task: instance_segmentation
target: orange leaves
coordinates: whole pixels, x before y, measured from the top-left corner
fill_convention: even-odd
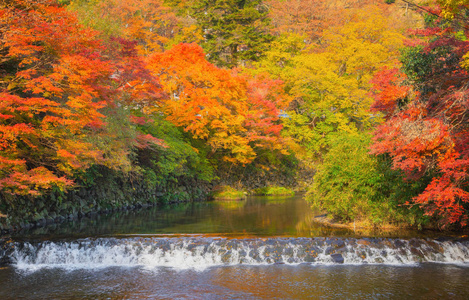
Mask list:
[[[376,154],[388,153],[393,157],[393,168],[402,170],[408,180],[418,180],[425,174],[433,174],[433,180],[426,188],[424,192],[414,198],[414,202],[424,207],[428,215],[440,217],[443,225],[458,223],[464,226],[467,222],[467,214],[464,203],[469,203],[469,196],[467,183],[469,178],[469,153],[464,150],[467,146],[467,137],[469,133],[466,126],[462,124],[459,128],[449,124],[445,120],[438,117],[438,112],[430,110],[422,104],[410,103],[404,110],[389,117],[386,123],[378,127],[375,133],[375,141],[371,151]]]
[[[189,132],[197,139],[204,139],[215,153],[224,153],[223,160],[245,164],[250,162],[256,157],[254,147],[273,147],[273,141],[278,140],[280,128],[278,115],[279,109],[285,106],[289,99],[284,95],[281,82],[271,80],[267,77],[260,76],[255,78],[218,68],[206,61],[203,51],[197,44],[180,44],[165,52],[155,54],[149,58],[149,67],[153,74],[159,77],[164,90],[171,97],[163,103],[163,109],[169,121]]]
[[[407,109],[395,115],[385,123],[377,127],[375,134],[375,142],[372,148],[372,152],[377,154],[390,153],[393,157],[393,164],[394,168],[403,170],[409,179],[417,179],[422,176],[424,172],[438,164],[444,157],[445,153],[452,148],[452,140],[449,133],[448,128],[441,120],[426,117],[424,113],[424,107],[421,105],[409,104]]]
[[[165,6],[163,0],[128,0],[124,1],[114,0],[97,0],[88,3],[83,1],[69,4],[72,10],[76,11],[82,21],[91,27],[97,29],[110,36],[117,36],[137,42],[136,48],[140,54],[145,56],[155,52],[160,52],[164,50],[173,38],[186,35],[183,31],[182,21],[169,7]]]
[[[167,115],[168,120],[190,132],[197,138],[208,138],[211,129],[220,128],[222,123],[226,125],[225,130],[234,132],[241,125],[241,121],[235,114],[240,111],[247,110],[246,101],[242,96],[243,83],[240,79],[230,75],[228,70],[219,69],[205,60],[203,50],[195,44],[180,44],[163,53],[151,56],[149,60],[149,67],[155,76],[159,77],[164,90],[171,97],[164,104],[163,109]]]
[[[52,184],[62,189],[73,184],[73,182],[63,177],[58,177],[52,172],[43,167],[39,167],[26,171],[20,170],[22,171],[13,172],[7,177],[0,178],[0,189],[13,194],[38,196],[40,193],[39,191],[43,189],[48,189]]]
[[[427,187],[423,193],[414,198],[415,203],[423,205],[427,210],[427,215],[432,216],[437,215],[442,217],[441,222],[444,225],[459,223],[462,226],[467,226],[468,218],[465,207],[469,202],[469,193],[454,181],[454,179],[450,176],[444,175],[442,176],[433,178],[432,182]]]
[[[0,189],[16,194],[37,195],[54,186],[65,188],[73,184],[70,178],[79,178],[79,174],[94,164],[102,165],[125,172],[135,170],[132,153],[143,148],[167,147],[164,141],[144,131],[163,115],[174,124],[184,129],[194,139],[204,140],[213,155],[230,162],[245,164],[255,159],[257,149],[277,150],[281,148],[279,110],[287,106],[288,98],[284,95],[282,83],[263,76],[253,78],[233,71],[218,68],[207,62],[202,49],[194,44],[181,44],[165,52],[160,52],[180,31],[178,20],[159,0],[95,1],[105,19],[115,12],[117,22],[108,26],[118,26],[122,37],[106,38],[104,42],[96,38],[100,33],[80,25],[75,16],[51,0],[31,1],[13,0],[0,6]]]
[[[0,84],[0,154],[4,159],[0,167],[0,186],[9,192],[36,195],[54,185],[64,188],[73,183],[61,175],[72,176],[77,169],[87,168],[91,163],[103,161],[103,155],[94,144],[88,141],[89,135],[104,125],[104,115],[100,112],[106,105],[106,97],[109,90],[110,76],[113,69],[111,63],[104,60],[100,53],[103,49],[100,42],[95,39],[96,33],[79,25],[75,17],[64,9],[57,6],[54,1],[28,1],[14,0],[7,6],[0,6],[1,15],[0,23],[2,34],[0,40],[1,55],[0,66],[2,80]],[[4,162],[16,162],[13,166]]]

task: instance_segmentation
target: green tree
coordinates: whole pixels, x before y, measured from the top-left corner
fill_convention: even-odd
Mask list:
[[[239,64],[243,64],[247,61],[255,61],[259,59],[267,48],[269,42],[273,40],[273,36],[268,33],[269,18],[267,17],[268,11],[260,0],[195,0],[193,7],[193,16],[197,19],[199,27],[203,30],[204,38],[202,45],[208,56],[209,60],[219,66],[232,67]]]

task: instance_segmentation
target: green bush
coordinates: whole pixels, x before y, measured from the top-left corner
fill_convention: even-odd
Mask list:
[[[295,193],[291,189],[283,187],[277,186],[267,186],[269,187],[264,187],[256,189],[253,192],[254,194],[259,195],[273,196],[278,195],[294,195]]]
[[[215,188],[210,195],[210,196],[216,200],[238,200],[243,199],[247,196],[245,196],[245,191],[241,190],[238,190],[232,187],[228,186],[220,186],[222,187]]]
[[[330,141],[331,148],[325,156],[314,177],[314,181],[307,194],[306,199],[316,208],[323,209],[342,221],[361,221],[374,225],[397,224],[419,225],[425,221],[421,211],[417,208],[413,208],[403,205],[406,201],[416,195],[419,190],[426,185],[422,182],[418,183],[405,182],[400,174],[390,168],[390,159],[383,156],[377,157],[369,154],[369,147],[371,143],[371,135],[367,133],[359,134],[349,134],[335,135]]]

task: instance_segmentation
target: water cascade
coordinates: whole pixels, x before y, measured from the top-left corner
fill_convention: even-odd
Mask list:
[[[214,266],[243,265],[296,264],[375,264],[410,265],[428,262],[435,263],[469,264],[469,240],[454,240],[440,241],[428,239],[422,239],[354,238],[256,238],[236,239],[193,236],[172,238],[147,237],[82,239],[74,241],[19,242],[11,243],[11,249],[7,252],[9,263],[20,270],[33,271],[45,268],[86,269],[113,267],[139,267],[149,269],[163,267],[202,270]]]

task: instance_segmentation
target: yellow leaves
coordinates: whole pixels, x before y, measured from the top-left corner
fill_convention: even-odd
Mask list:
[[[464,69],[469,70],[469,52],[465,54],[462,58],[462,60],[460,64],[461,64],[461,67],[466,68]]]
[[[330,28],[326,30],[323,36],[326,44],[328,45],[325,51],[331,54],[331,60],[337,64],[341,65],[346,63],[346,69],[343,73],[358,76],[366,76],[362,81],[367,82],[370,78],[370,73],[374,72],[377,68],[392,62],[397,58],[399,54],[398,50],[402,47],[404,36],[391,27],[392,21],[376,8],[369,7],[364,10],[357,10],[348,23],[343,26]]]
[[[203,35],[200,28],[199,29],[197,25],[193,24],[191,25],[182,27],[179,32],[175,35],[173,39],[168,41],[168,46],[171,46],[182,43],[195,43],[200,44],[201,41],[203,41]]]
[[[306,45],[301,36],[293,34],[285,34],[278,39],[274,47],[267,52],[264,60],[258,64],[259,70],[271,72],[286,82],[290,94],[296,98],[296,111],[302,115],[296,115],[293,111],[288,112],[290,119],[284,121],[287,128],[285,135],[293,138],[292,142],[304,145],[311,151],[319,152],[327,142],[326,136],[335,131],[355,132],[359,129],[366,129],[379,120],[369,112],[373,99],[370,93],[371,86],[370,81],[375,73],[383,66],[394,65],[399,54],[398,50],[403,44],[403,35],[393,26],[392,21],[384,11],[372,6],[361,9],[348,10],[340,25],[330,26],[321,33],[321,43]]]
[[[437,0],[437,3],[441,5],[442,9],[441,15],[445,18],[448,19],[453,19],[455,15],[456,14],[462,9],[467,8],[469,5],[469,1],[467,0]]]

